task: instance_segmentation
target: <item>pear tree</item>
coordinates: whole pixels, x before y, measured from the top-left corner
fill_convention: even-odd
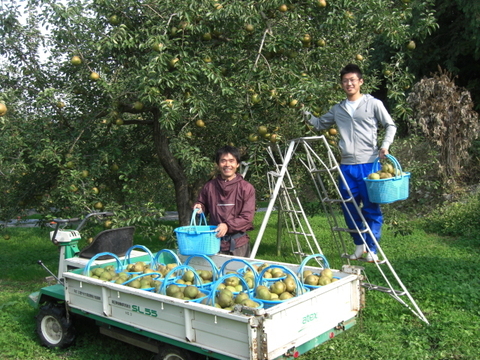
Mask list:
[[[6,42],[0,48],[5,60],[1,66],[2,70],[11,69],[10,88],[18,99],[16,113],[25,121],[24,145],[31,148],[19,157],[36,178],[33,190],[61,208],[92,209],[98,201],[116,211],[157,203],[156,194],[171,196],[178,210],[181,225],[189,222],[192,202],[202,184],[214,175],[213,157],[216,149],[226,144],[233,144],[241,149],[244,159],[251,161],[249,179],[257,188],[259,195],[266,192],[264,161],[266,147],[297,137],[312,134],[302,119],[302,112],[307,109],[319,115],[344,96],[338,84],[339,70],[348,63],[357,63],[364,71],[367,78],[365,91],[373,91],[385,80],[394,101],[402,101],[404,88],[414,80],[404,64],[415,49],[407,45],[426,36],[436,27],[428,1],[405,2],[386,0],[213,1],[209,0],[152,1],[124,0],[73,0],[62,2],[30,0],[27,5],[30,14],[24,26],[18,20],[20,12],[14,5],[2,10],[2,17],[10,20],[2,30]],[[32,187],[32,177],[22,185]],[[11,105],[9,111],[0,121],[8,121]],[[267,129],[263,135],[258,134],[259,127]],[[25,136],[34,133],[40,141]],[[390,53],[382,52],[382,48],[395,49]],[[38,51],[47,53],[42,57],[38,57]],[[18,43],[19,33],[25,41]]]

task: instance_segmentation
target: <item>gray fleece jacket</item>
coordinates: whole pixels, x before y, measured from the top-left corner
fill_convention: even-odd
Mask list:
[[[341,164],[349,165],[371,163],[378,157],[379,150],[377,141],[377,134],[380,123],[385,129],[385,135],[381,147],[388,149],[393,142],[396,131],[396,126],[382,102],[370,95],[364,94],[357,108],[352,116],[347,112],[346,99],[333,106],[328,112],[319,118],[315,117],[309,113],[305,113],[311,117],[307,120],[318,130],[325,130],[336,124],[340,137],[339,145],[341,152]]]

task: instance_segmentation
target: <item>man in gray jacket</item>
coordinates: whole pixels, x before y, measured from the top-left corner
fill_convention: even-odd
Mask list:
[[[361,93],[361,87],[364,83],[362,73],[358,65],[350,64],[341,70],[340,76],[342,87],[348,98],[333,106],[326,114],[318,118],[306,113],[309,117],[308,121],[318,130],[324,130],[336,125],[340,135],[339,145],[341,152],[341,162],[340,169],[357,204],[362,206],[362,214],[377,241],[380,241],[383,218],[380,206],[369,201],[364,178],[379,169],[373,169],[373,163],[377,157],[383,159],[388,154],[388,150],[394,139],[396,127],[391,117],[381,101],[370,95]],[[376,244],[368,234],[351,233],[356,246],[354,251],[349,257],[353,260],[362,258],[367,249],[367,254],[364,260],[374,262],[378,260]],[[349,229],[364,229],[363,222],[353,203],[347,203],[343,208],[345,220]],[[385,135],[379,149],[377,135],[379,123],[385,128]],[[347,199],[351,196],[341,180],[339,186],[343,198]]]

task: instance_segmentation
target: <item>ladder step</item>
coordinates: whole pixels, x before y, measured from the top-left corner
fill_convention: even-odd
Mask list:
[[[393,293],[399,296],[402,296],[406,294],[406,292],[405,291],[395,290],[392,289],[387,287],[376,285],[375,285],[368,283],[362,283],[361,286],[369,290],[375,290],[380,291],[386,293],[392,294]]]
[[[368,232],[368,229],[359,230],[355,229],[342,228],[336,227],[332,227],[332,231],[346,232],[351,233],[364,233]]]
[[[326,168],[322,169],[311,169],[310,172],[313,173],[318,173],[334,171],[339,169],[339,167],[337,166],[335,166],[329,169]]]
[[[287,213],[303,213],[303,211],[299,210],[282,210],[282,212]]]
[[[351,199],[337,199],[323,198],[322,201],[328,203],[345,203],[352,202],[354,201],[350,198]]]
[[[309,234],[301,232],[289,231],[287,232],[290,234],[300,235],[309,236],[314,236],[313,234]]]

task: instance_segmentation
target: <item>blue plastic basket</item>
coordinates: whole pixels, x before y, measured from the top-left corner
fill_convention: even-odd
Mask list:
[[[207,225],[206,219],[203,213],[201,215],[199,225],[196,224],[196,216],[197,210],[196,208],[192,214],[190,225],[173,229],[176,234],[180,254],[188,256],[189,255],[214,255],[220,251],[220,238],[216,238],[216,230],[217,226],[211,226]],[[201,225],[203,221],[204,225]]]
[[[391,178],[375,180],[366,178],[364,180],[366,184],[369,200],[374,203],[384,204],[407,199],[409,195],[409,186],[410,174],[409,172],[403,173],[399,162],[391,155],[386,155],[389,160],[393,163],[395,170],[395,176]],[[376,163],[380,160],[377,158],[372,168],[376,168]]]

